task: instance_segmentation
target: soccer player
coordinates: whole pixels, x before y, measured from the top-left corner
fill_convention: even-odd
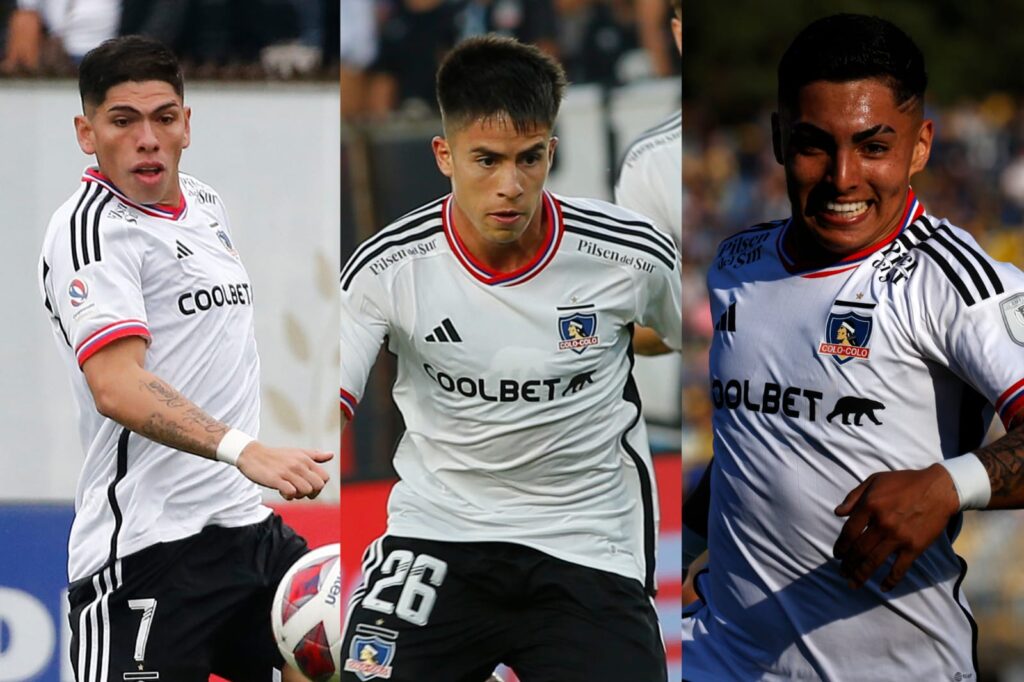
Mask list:
[[[645,132],[629,146],[624,157],[615,188],[615,202],[652,219],[658,227],[672,235],[678,246],[682,242],[682,124],[681,111],[677,111],[663,121]],[[671,0],[674,15],[671,20],[672,35],[681,55],[682,37],[681,33],[682,9],[682,0]]]
[[[511,666],[525,682],[548,680],[601,682],[666,679],[665,653],[652,603],[658,506],[644,424],[632,378],[630,336],[635,323],[654,327],[674,349],[681,344],[679,256],[670,238],[636,213],[599,201],[557,196],[543,189],[558,140],[551,136],[565,84],[562,68],[536,48],[505,38],[485,36],[467,40],[449,54],[436,75],[445,136],[432,140],[438,168],[451,180],[453,192],[407,214],[358,247],[341,272],[341,408],[350,420],[383,341],[400,363],[393,395],[407,426],[393,460],[400,479],[390,494],[388,531],[365,552],[364,581],[350,604],[343,648],[345,679],[436,680],[474,682],[485,679],[499,662]]]
[[[262,504],[258,484],[276,489],[284,498],[315,497],[329,477],[320,464],[331,459],[331,453],[266,446],[253,438],[259,424],[259,363],[253,332],[253,288],[233,243],[225,209],[215,190],[178,170],[182,150],[188,146],[190,109],[184,105],[182,73],[173,54],[158,42],[137,36],[109,40],[86,55],[79,70],[83,114],[74,118],[79,146],[98,163],[84,171],[79,189],[53,215],[45,237],[39,266],[41,292],[61,355],[69,370],[79,413],[79,430],[86,456],[76,495],[76,513],[69,542],[71,657],[77,680],[163,679],[199,682],[213,672],[237,682],[267,680],[282,662],[270,631],[269,606],[278,580],[307,544]]]
[[[1024,506],[1024,485],[1019,478],[1024,445],[1024,272],[989,257],[967,232],[927,212],[909,182],[928,163],[934,124],[924,117],[925,65],[911,38],[882,18],[840,14],[813,22],[797,36],[779,63],[778,110],[772,121],[776,157],[785,170],[793,217],[752,227],[723,241],[708,276],[712,313],[718,319],[710,359],[715,449],[710,488],[709,568],[695,576],[699,600],[683,611],[683,676],[688,680],[860,679],[866,674],[886,680],[977,679],[976,626],[961,588],[967,565],[952,550],[964,509]],[[992,405],[1009,433],[982,448],[986,406]]]

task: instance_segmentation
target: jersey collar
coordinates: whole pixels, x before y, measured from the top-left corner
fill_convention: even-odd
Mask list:
[[[777,237],[777,250],[782,264],[789,273],[796,274],[806,278],[814,278],[825,277],[848,271],[857,267],[866,259],[874,253],[886,247],[892,242],[915,220],[925,212],[923,207],[917,199],[913,189],[909,188],[904,214],[896,229],[878,243],[849,255],[838,261],[826,266],[809,266],[790,255],[785,248],[785,237],[792,225],[792,217],[787,221]]]
[[[442,223],[449,246],[456,258],[474,278],[488,285],[511,286],[524,283],[539,274],[552,260],[559,247],[564,231],[561,209],[557,201],[549,192],[545,191],[542,199],[543,221],[547,228],[545,239],[530,262],[522,267],[510,272],[501,272],[493,270],[476,259],[465,246],[454,227],[452,216],[452,208],[453,194],[447,197],[442,206]]]
[[[141,204],[129,198],[107,177],[96,168],[90,167],[84,171],[82,181],[96,183],[108,189],[124,203],[150,216],[158,217],[176,221],[184,215],[187,209],[184,192],[180,193],[180,199],[177,207],[164,204]]]

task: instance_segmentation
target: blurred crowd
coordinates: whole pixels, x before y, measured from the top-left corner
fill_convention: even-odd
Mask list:
[[[572,83],[599,83],[615,85],[647,77],[663,77],[678,72],[679,62],[669,31],[669,3],[665,0],[340,0],[342,17],[341,60],[342,116],[348,121],[379,120],[397,113],[407,116],[434,114],[434,74],[443,55],[461,39],[489,32],[510,36],[536,45],[561,61]]]
[[[102,41],[119,35],[140,34],[155,37],[174,49],[191,77],[243,79],[336,77],[340,19],[338,0],[0,0],[0,24],[6,28],[0,33],[0,74],[17,76],[38,75],[71,76],[83,55]]]
[[[788,217],[790,212],[782,170],[772,155],[768,111],[752,121],[728,126],[717,125],[699,109],[684,105],[684,228],[682,253],[684,260],[684,337],[688,339],[684,367],[684,465],[687,489],[692,489],[711,454],[710,405],[708,386],[708,350],[713,329],[704,282],[705,271],[720,241],[730,234],[762,221]],[[935,121],[936,134],[927,171],[915,177],[914,188],[926,210],[968,230],[991,255],[1024,269],[1024,98],[995,94],[983,100],[927,110],[927,115]],[[1024,574],[1015,567],[1024,551],[1024,511],[968,513],[957,548],[970,564],[965,587],[981,629],[982,668],[989,668],[982,680],[1024,680],[1024,641],[1018,636],[1024,626]]]

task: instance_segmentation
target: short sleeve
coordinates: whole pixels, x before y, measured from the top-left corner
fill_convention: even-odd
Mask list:
[[[84,226],[72,224],[55,241],[50,263],[44,261],[45,277],[51,285],[53,315],[58,319],[76,356],[80,368],[90,357],[115,340],[130,336],[150,337],[141,283],[143,259],[130,228],[120,221],[104,219]]]
[[[918,335],[920,344],[928,357],[947,367],[990,401],[1007,429],[1024,419],[1024,274],[1012,265],[992,260],[966,233],[940,228],[936,236],[929,240],[928,270],[912,290],[918,305],[918,318],[923,323]]]
[[[672,249],[673,267],[669,267],[660,260],[652,272],[642,274],[637,291],[637,300],[638,306],[637,321],[644,326],[653,328],[668,346],[676,351],[682,348],[681,271],[678,254],[673,245]]]
[[[341,291],[340,350],[340,405],[347,418],[351,420],[365,388],[365,384],[383,342],[389,331],[389,325],[383,298],[383,292],[377,278],[364,275],[342,280]]]

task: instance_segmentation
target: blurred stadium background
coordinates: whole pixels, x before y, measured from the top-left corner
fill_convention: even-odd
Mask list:
[[[66,584],[66,545],[76,483],[82,459],[69,383],[57,354],[38,292],[36,267],[43,234],[51,213],[77,188],[81,170],[92,161],[77,148],[72,121],[80,109],[73,63],[91,44],[117,33],[120,20],[131,20],[176,46],[187,64],[185,102],[192,107],[192,146],[183,155],[181,169],[206,181],[219,191],[232,219],[233,237],[253,280],[257,334],[263,374],[261,439],[274,444],[292,444],[338,451],[337,366],[339,204],[338,7],[334,0],[262,0],[250,2],[147,1],[118,2],[75,0],[72,7],[82,15],[65,15],[72,2],[24,2],[17,13],[14,1],[0,0],[0,146],[6,158],[0,168],[6,267],[0,269],[0,295],[10,333],[0,343],[6,363],[0,388],[0,629],[0,682],[70,682],[64,592]],[[339,538],[338,477],[316,502],[275,505],[315,546]],[[40,46],[38,63],[11,60],[11,41],[17,54],[31,56],[33,39]],[[231,10],[228,14],[208,15],[215,4]]]
[[[341,42],[342,170],[342,263],[361,241],[411,209],[450,191],[449,183],[436,168],[429,141],[441,131],[433,94],[433,76],[440,59],[460,38],[494,30],[536,44],[562,61],[572,82],[555,132],[561,140],[548,187],[557,193],[611,199],[616,169],[628,143],[680,107],[679,60],[670,36],[668,0],[341,0],[343,21]],[[384,531],[386,497],[395,479],[390,458],[403,426],[389,396],[396,365],[388,353],[381,353],[354,421],[344,435],[342,450],[342,528],[346,586],[349,591],[358,584],[361,553],[368,543]],[[679,358],[671,355],[641,367],[638,371],[655,457],[662,511],[658,608],[669,651],[671,679],[679,679],[680,531],[681,504]],[[514,680],[510,670],[501,673]]]
[[[769,116],[775,105],[775,70],[779,57],[799,29],[814,19],[840,10],[876,14],[896,22],[914,38],[925,54],[930,80],[926,114],[936,121],[936,137],[928,170],[914,181],[915,190],[928,211],[968,229],[994,257],[1024,267],[1024,47],[1024,3],[1017,0],[977,3],[931,0],[874,1],[864,0],[794,0],[773,4],[769,13],[757,0],[686,0],[684,26],[684,330],[689,343],[684,355],[683,422],[685,487],[695,485],[711,453],[707,357],[712,330],[703,277],[717,245],[723,237],[755,223],[790,215],[783,174],[771,154]],[[970,564],[964,588],[979,624],[981,680],[1005,682],[1024,680],[1024,571],[1019,566],[1024,550],[1024,511],[969,513],[956,548]],[[684,604],[695,597],[687,584]]]

